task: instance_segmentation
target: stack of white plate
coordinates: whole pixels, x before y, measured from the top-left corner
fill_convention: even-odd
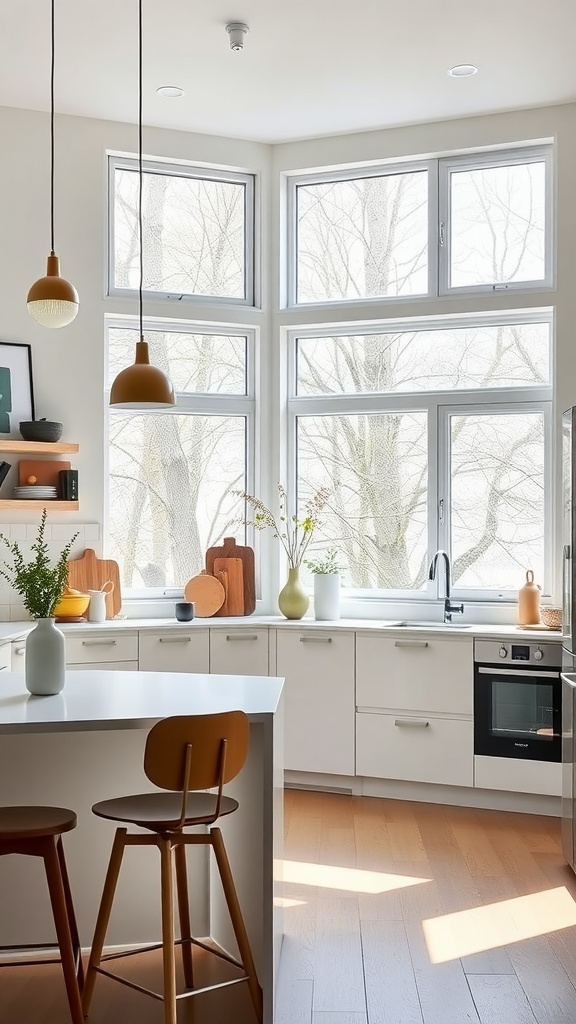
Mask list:
[[[14,494],[15,498],[20,499],[51,500],[57,498],[57,487],[48,485],[23,485],[14,487]]]

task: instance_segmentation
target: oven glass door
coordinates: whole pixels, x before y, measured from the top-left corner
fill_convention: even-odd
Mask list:
[[[499,668],[495,666],[477,666],[475,677],[475,753],[499,756],[560,762],[561,758],[561,684],[558,672],[526,668],[519,669]]]

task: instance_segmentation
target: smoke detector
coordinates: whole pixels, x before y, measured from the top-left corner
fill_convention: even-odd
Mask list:
[[[238,22],[226,24],[226,30],[229,35],[230,41],[230,47],[233,51],[238,52],[242,50],[244,46],[244,37],[249,31],[249,27],[244,23],[239,23]]]

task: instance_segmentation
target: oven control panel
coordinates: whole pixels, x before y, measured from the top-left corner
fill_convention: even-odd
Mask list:
[[[476,663],[489,664],[503,664],[545,666],[560,668],[562,663],[562,656],[561,643],[542,642],[525,644],[506,641],[476,640],[474,646],[474,659]]]

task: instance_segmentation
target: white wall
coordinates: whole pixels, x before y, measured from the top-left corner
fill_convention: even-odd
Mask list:
[[[76,285],[82,302],[76,322],[61,331],[49,331],[35,324],[26,310],[26,294],[32,282],[44,274],[49,245],[49,119],[45,113],[0,108],[1,161],[0,166],[0,252],[1,310],[0,340],[31,343],[37,415],[64,421],[64,439],[80,442],[80,452],[73,462],[79,470],[81,506],[79,513],[51,517],[51,522],[102,523],[105,425],[104,382],[104,313],[137,313],[135,301],[105,298],[104,278],[106,243],[106,151],[135,153],[137,141],[136,126],[60,115],[56,119],[56,250],[61,259],[61,272]],[[271,216],[271,231],[263,237],[262,265],[264,270],[262,311],[230,310],[230,318],[262,328],[262,370],[273,386],[264,388],[262,454],[273,487],[279,477],[276,460],[281,449],[277,410],[281,408],[281,385],[276,383],[279,364],[281,327],[302,323],[301,313],[284,310],[273,314],[278,305],[279,175],[306,168],[435,154],[550,139],[556,143],[557,259],[557,289],[528,298],[499,292],[490,304],[494,310],[547,304],[556,306],[556,413],[576,401],[576,197],[573,190],[576,171],[576,103],[560,106],[271,146],[145,127],[144,146],[146,155],[214,164],[259,172],[262,183],[261,208]],[[403,303],[403,315],[420,315],[476,308],[458,298],[447,298],[433,305],[427,301]],[[145,315],[177,316],[173,303],[145,301]],[[382,306],[353,309],[353,317],[365,319],[385,315]],[[37,515],[23,512],[4,514],[1,520],[37,522]],[[214,312],[199,305],[193,312],[200,319],[212,320]],[[322,321],[322,313],[309,314],[306,322]],[[341,321],[352,316],[342,309]]]

